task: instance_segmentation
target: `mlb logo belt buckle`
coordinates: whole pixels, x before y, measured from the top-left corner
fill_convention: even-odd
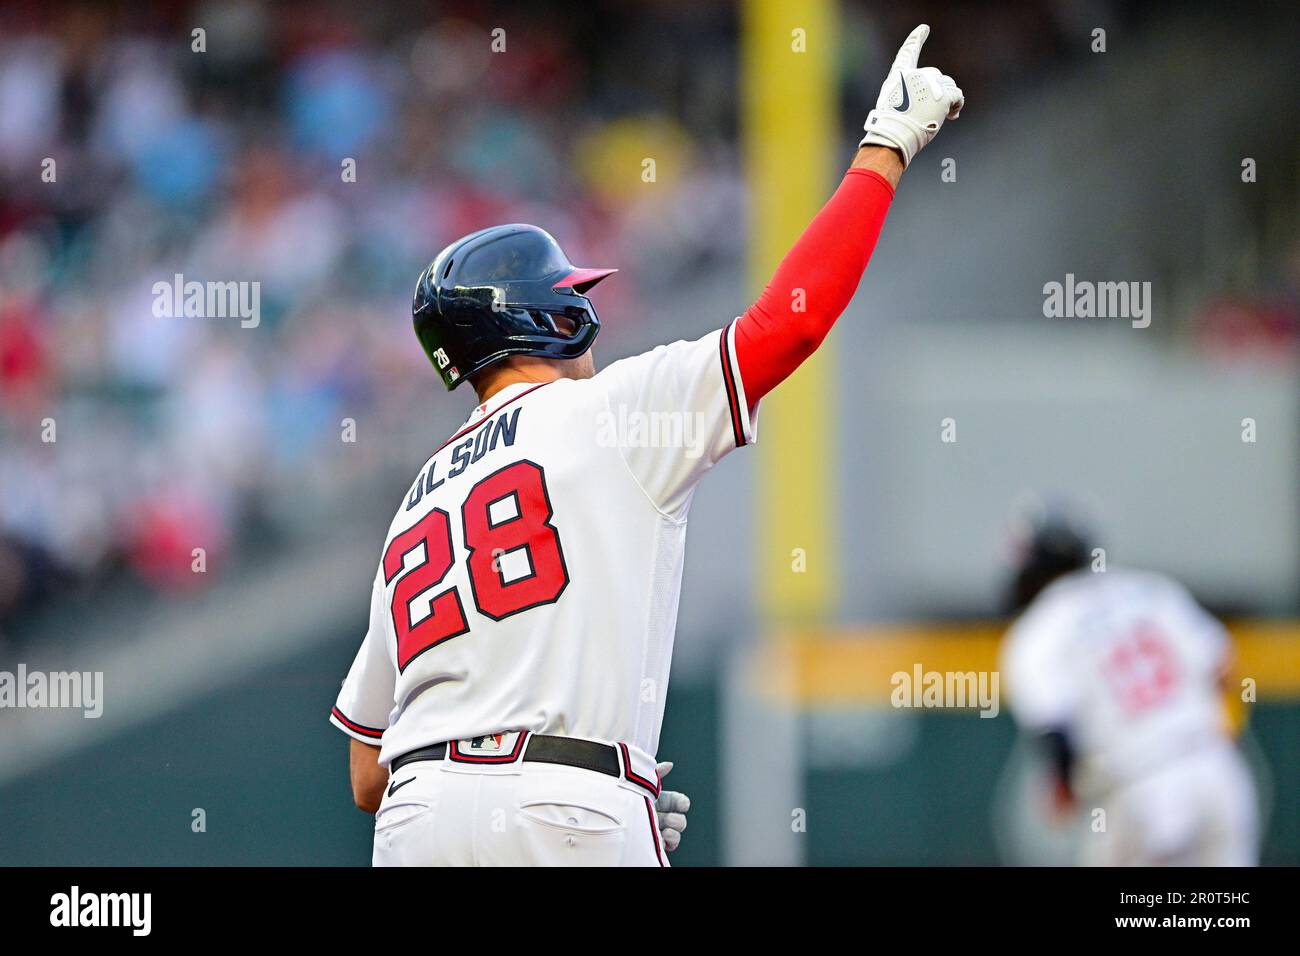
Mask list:
[[[525,741],[529,735],[522,731],[514,731],[481,736],[463,740],[450,741],[448,757],[454,762],[480,764],[507,764],[516,762],[523,752]]]

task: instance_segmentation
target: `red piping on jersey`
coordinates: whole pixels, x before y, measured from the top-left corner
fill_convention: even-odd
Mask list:
[[[486,412],[480,420],[464,427],[461,431],[455,434],[440,446],[434,453],[435,455],[456,440],[485,423],[494,415],[511,404],[521,399],[532,392],[550,383],[544,382],[533,386],[513,398],[508,400],[490,412]]]
[[[837,190],[795,243],[756,302],[737,320],[734,334],[736,359],[747,402],[752,409],[763,397],[798,368],[817,349],[852,298],[867,267],[894,194],[889,182],[876,172],[860,168],[850,169]]]
[[[332,715],[348,728],[355,732],[365,736],[377,738],[382,737],[384,730],[379,728],[373,728],[362,725],[350,719],[335,705],[331,711]]]
[[[722,330],[720,341],[720,350],[723,376],[728,400],[731,421],[736,448],[742,447],[745,443],[743,424],[740,412],[738,395],[734,378],[734,374],[727,344],[728,335],[733,322]]]
[[[661,789],[656,782],[651,782],[640,776],[633,771],[628,746],[620,741],[618,745],[622,752],[625,776],[629,781],[645,787],[657,798]]]
[[[658,826],[654,810],[650,798],[646,797],[645,800],[658,864],[662,867],[665,865],[660,844],[660,838]]]

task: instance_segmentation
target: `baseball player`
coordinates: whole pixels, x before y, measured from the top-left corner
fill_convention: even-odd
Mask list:
[[[1023,558],[1012,588],[1012,604],[1023,613],[1006,635],[1001,664],[1011,710],[1019,725],[1039,738],[1052,764],[1055,808],[1061,818],[1080,808],[1090,816],[1082,861],[1091,865],[1252,865],[1257,855],[1256,797],[1252,778],[1228,731],[1221,699],[1229,663],[1229,642],[1225,629],[1176,582],[1156,573],[1122,569],[1093,571],[1091,545],[1079,525],[1061,513],[1045,513],[1029,522]]]
[[[903,169],[964,104],[960,89],[936,69],[916,65],[928,26],[910,34],[894,61],[853,162],[838,189],[792,248],[759,300],[736,320],[693,341],[678,341],[596,370],[590,349],[601,326],[586,293],[614,269],[575,268],[549,234],[532,225],[502,225],[470,234],[446,247],[419,277],[413,304],[415,333],[449,391],[469,381],[479,401],[467,420],[420,468],[390,526],[372,588],[369,627],[330,718],[351,739],[351,777],[356,805],[375,814],[374,865],[667,865],[666,854],[679,840],[689,802],[660,788],[666,765],[656,763],[682,576],[687,520],[696,483],[729,451],[755,441],[758,403],[815,351],[850,300],[866,268]]]

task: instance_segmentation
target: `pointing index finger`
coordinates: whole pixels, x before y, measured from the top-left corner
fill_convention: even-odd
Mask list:
[[[930,27],[926,24],[922,24],[914,29],[899,49],[893,64],[893,69],[905,71],[915,69],[918,64],[921,49],[929,35]]]

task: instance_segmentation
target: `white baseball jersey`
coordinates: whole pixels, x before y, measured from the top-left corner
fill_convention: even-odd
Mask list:
[[[680,341],[612,364],[591,379],[512,385],[491,396],[421,469],[391,524],[372,589],[369,628],[332,711],[331,722],[356,739],[381,744],[380,763],[422,746],[518,729],[628,744],[652,758],[658,748],[682,578],[687,518],[696,482],[727,452],[756,438],[736,363],[733,324],[693,342]]]
[[[1230,650],[1223,626],[1199,606],[1182,586],[1163,575],[1114,568],[1101,574],[1085,570],[1068,575],[1044,589],[1010,630],[1002,651],[1002,668],[1011,709],[1018,722],[1032,731],[1065,730],[1079,755],[1079,789],[1085,793],[1115,788],[1224,738],[1226,727],[1218,683]]]

